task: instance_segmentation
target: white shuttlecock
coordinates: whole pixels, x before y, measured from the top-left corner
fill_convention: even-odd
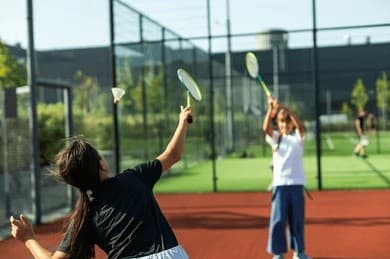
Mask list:
[[[125,93],[125,90],[124,90],[120,88],[112,88],[112,90],[111,88],[114,99],[114,103],[117,103]]]

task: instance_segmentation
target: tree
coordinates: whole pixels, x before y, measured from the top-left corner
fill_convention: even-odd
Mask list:
[[[163,86],[163,69],[160,67],[156,76],[151,69],[152,68],[145,69],[147,73],[144,79],[145,88],[146,92],[146,104],[149,112],[157,113],[162,112],[164,107],[163,104],[164,89]],[[142,91],[143,93],[142,84],[142,77],[138,82],[138,83],[131,94],[134,96],[135,106],[139,112],[143,109]]]
[[[384,129],[386,129],[387,117],[387,112],[388,108],[390,105],[390,82],[388,79],[387,74],[386,72],[382,72],[380,76],[376,81],[377,102],[377,107],[382,110],[383,121]]]
[[[54,156],[61,148],[63,144],[59,139],[62,139],[65,134],[65,130],[64,125],[65,125],[64,104],[57,102],[59,103],[51,104],[39,103],[37,107],[38,116],[39,118],[38,122],[39,144],[39,151],[40,161],[41,165],[47,165],[53,160]]]
[[[377,103],[377,107],[380,109],[385,109],[389,107],[390,105],[390,82],[388,79],[387,74],[386,72],[382,72],[378,79],[377,77],[376,83]]]
[[[346,115],[348,119],[349,118],[353,118],[352,117],[353,114],[351,109],[347,102],[343,102],[342,105],[341,109],[341,113]]]
[[[117,69],[117,87],[121,88],[125,90],[127,94],[126,98],[121,99],[121,105],[125,111],[133,111],[134,109],[135,102],[132,94],[131,93],[134,87],[134,82],[132,73],[132,69],[131,65],[130,58],[124,58],[126,59],[122,59],[122,63],[121,64]]]
[[[26,85],[27,81],[26,82],[27,74],[25,65],[20,63],[11,55],[7,46],[0,40],[0,89],[6,87],[16,87]]]
[[[351,102],[356,108],[356,110],[363,109],[368,101],[369,98],[364,85],[362,79],[358,78],[353,88],[351,95]]]
[[[100,88],[96,80],[90,76],[86,75],[82,71],[78,70],[75,74],[74,79],[75,77],[76,83],[74,90],[74,102],[75,106],[79,108],[82,112],[89,113],[93,110],[94,105],[94,101],[98,96]]]

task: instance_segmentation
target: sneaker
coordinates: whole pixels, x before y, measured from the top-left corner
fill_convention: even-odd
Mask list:
[[[284,257],[284,255],[282,254],[277,254],[279,255],[275,255],[271,258],[276,259],[283,259]]]
[[[293,256],[293,259],[312,259],[311,257],[307,255],[303,252],[296,253],[296,251]]]

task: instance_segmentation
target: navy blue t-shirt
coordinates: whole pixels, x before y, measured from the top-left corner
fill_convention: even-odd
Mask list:
[[[176,238],[170,226],[161,211],[153,194],[152,189],[160,177],[162,172],[162,166],[159,160],[155,159],[126,170],[117,176],[108,179],[101,183],[101,187],[91,195],[91,208],[92,216],[91,223],[94,233],[95,238],[94,243],[107,253],[108,258],[131,258],[144,256],[160,252],[178,245]],[[58,248],[59,251],[70,253],[70,229],[68,229],[63,240]]]

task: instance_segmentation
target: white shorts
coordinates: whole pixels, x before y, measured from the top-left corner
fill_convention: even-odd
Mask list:
[[[163,251],[155,254],[147,255],[149,256],[138,257],[138,259],[187,259],[189,258],[183,247],[180,245],[177,246]]]
[[[369,140],[368,140],[367,136],[362,136],[360,139],[360,145],[365,146],[367,146],[369,144]]]

